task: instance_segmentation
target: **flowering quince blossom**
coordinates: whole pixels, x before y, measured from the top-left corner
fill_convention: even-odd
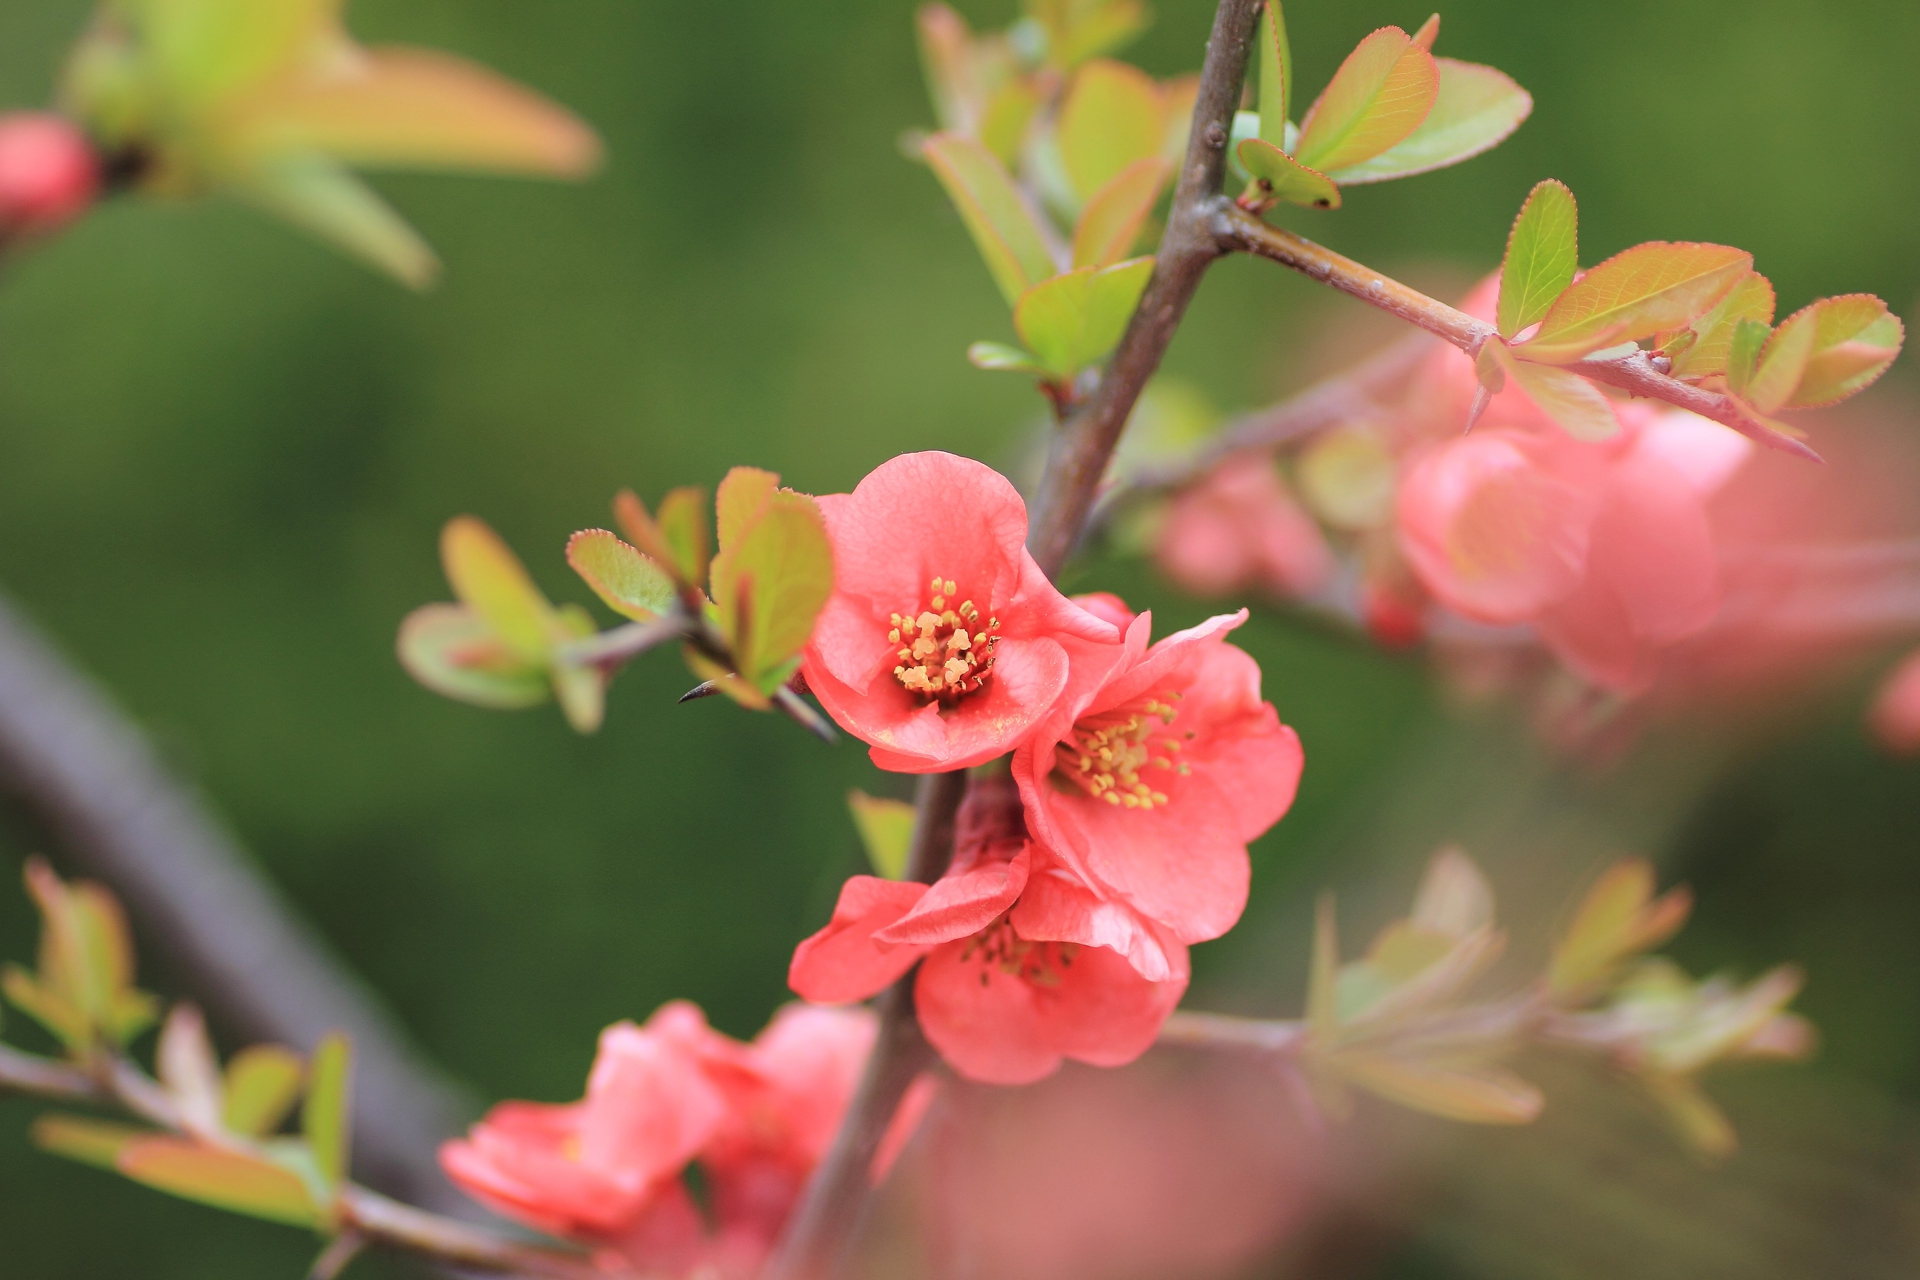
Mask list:
[[[927,1038],[959,1074],[991,1084],[1026,1084],[1051,1074],[1065,1057],[1101,1066],[1120,1066],[1144,1053],[1186,990],[1186,951],[1174,940],[1179,976],[1163,981],[1147,981],[1113,949],[1030,937],[1019,924],[1028,896],[1072,875],[1049,864],[1027,837],[1019,797],[1009,778],[976,779],[957,818],[954,864],[933,886],[856,875],[845,884],[829,925],[799,945],[790,968],[790,985],[806,999],[826,1003],[858,1001],[877,993],[922,961],[915,983],[916,1010]]]
[[[1151,615],[1130,618],[1121,648],[1106,664],[1078,664],[1064,698],[1015,754],[1012,767],[1033,833],[1046,855],[1013,919],[1027,937],[1113,948],[1149,981],[1185,980],[1185,944],[1218,937],[1232,927],[1244,907],[1251,875],[1246,845],[1276,823],[1292,804],[1304,761],[1298,737],[1261,698],[1259,666],[1223,637],[1248,617],[1243,609],[1149,644]]]
[[[697,1270],[725,1277],[752,1275],[764,1260],[848,1105],[874,1039],[875,1021],[868,1011],[787,1006],[750,1045],[712,1031],[697,1006],[678,1000],[662,1007],[643,1027],[625,1021],[604,1031],[584,1100],[563,1106],[509,1101],[496,1107],[462,1139],[444,1144],[440,1159],[450,1178],[478,1200],[528,1226],[598,1247],[627,1264],[683,1276]],[[695,1203],[680,1175],[697,1158],[711,1196],[706,1213]]]
[[[1008,480],[982,464],[946,453],[928,452],[897,456],[868,475],[851,493],[818,499],[833,547],[836,583],[804,653],[804,679],[836,724],[868,744],[875,764],[892,771],[917,773],[967,768],[1011,751],[1066,688],[1071,655],[1118,644],[1115,628],[1060,595],[1024,548],[1028,519],[1023,501]]]
[[[1262,454],[1246,454],[1228,460],[1173,498],[1156,540],[1154,554],[1163,572],[1191,594],[1212,598],[1246,587],[1263,588],[1285,598],[1308,595],[1324,586],[1335,570],[1331,551],[1319,527],[1286,490],[1272,461]]]

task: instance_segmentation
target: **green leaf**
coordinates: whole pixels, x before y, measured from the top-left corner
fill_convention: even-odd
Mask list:
[[[1145,256],[1107,268],[1082,267],[1036,285],[1020,298],[1013,319],[1022,339],[1050,372],[1069,379],[1084,367],[1105,357],[1117,346],[1151,276],[1154,259]]]
[[[1763,413],[1773,413],[1784,407],[1800,383],[1813,352],[1818,329],[1818,314],[1810,308],[1795,313],[1775,329],[1762,349],[1743,391],[1744,398]]]
[[[1302,164],[1263,138],[1253,138],[1242,142],[1238,150],[1239,160],[1253,178],[1262,182],[1274,197],[1293,204],[1326,209],[1339,208],[1342,202],[1341,194],[1336,184],[1323,174]]]
[[[1287,143],[1286,127],[1290,117],[1290,96],[1292,84],[1292,65],[1290,47],[1280,0],[1265,0],[1256,35],[1258,58],[1258,93],[1257,102],[1260,124],[1259,137],[1284,152]]]
[[[811,634],[814,621],[833,589],[832,549],[816,502],[804,495],[782,490],[771,493],[734,542],[724,546],[714,564],[713,586],[720,630],[732,649],[741,676],[765,693],[771,693],[793,672],[792,663]]]
[[[1652,864],[1641,858],[1625,858],[1608,867],[1583,897],[1562,937],[1554,947],[1548,973],[1549,990],[1563,998],[1609,980],[1625,960],[1665,943],[1684,923],[1691,908],[1691,895],[1681,888],[1655,899],[1656,878]]]
[[[321,1215],[304,1181],[293,1172],[255,1156],[168,1137],[153,1137],[127,1143],[120,1151],[114,1164],[123,1175],[157,1190],[220,1209],[290,1225],[312,1227],[320,1225]]]
[[[1076,225],[1071,256],[1075,267],[1111,265],[1126,258],[1140,236],[1141,229],[1152,210],[1171,165],[1159,156],[1148,156],[1134,162],[1119,172],[1087,202]]]
[[[1589,270],[1559,297],[1542,321],[1537,335],[1516,349],[1523,359],[1559,363],[1583,358],[1588,353],[1683,326],[1709,311],[1751,271],[1752,256],[1738,249],[1711,244],[1652,242],[1630,248]]]
[[[443,568],[457,598],[486,623],[494,635],[523,661],[543,665],[551,647],[551,607],[514,553],[483,521],[467,515],[450,520],[443,529],[440,546]]]
[[[1055,262],[1038,219],[1002,164],[981,142],[961,135],[943,132],[925,140],[922,152],[963,219],[996,283],[1010,306],[1035,282],[1054,274]]]
[[[1023,7],[1047,34],[1047,62],[1063,69],[1071,69],[1087,59],[1109,52],[1130,40],[1147,26],[1151,18],[1142,0],[1025,0]]]
[[[526,660],[505,645],[489,625],[468,606],[442,603],[417,608],[402,622],[396,648],[403,667],[423,686],[446,697],[485,708],[518,709],[537,705],[549,697],[544,665]]]
[[[18,1009],[32,1018],[70,1050],[82,1050],[91,1043],[94,1029],[89,1019],[78,1007],[46,985],[35,980],[32,974],[17,965],[8,965],[0,973],[0,992]]]
[[[967,353],[969,361],[980,369],[991,371],[1006,371],[1037,374],[1045,374],[1047,370],[1036,357],[1023,349],[1006,344],[988,341],[979,341],[970,345]]]
[[[1788,408],[1810,408],[1835,403],[1860,391],[1880,377],[1896,358],[1904,342],[1904,327],[1879,298],[1864,293],[1821,299],[1806,309],[1815,315],[1815,340],[1801,380],[1783,407]]]
[[[1504,73],[1486,66],[1437,57],[1438,89],[1429,114],[1409,136],[1375,157],[1333,171],[1328,176],[1342,185],[1365,184],[1416,175],[1456,164],[1489,150],[1510,136],[1529,115],[1534,105],[1531,96]]]
[[[135,7],[140,26],[164,80],[167,97],[191,110],[226,99],[273,76],[337,31],[340,0],[144,0]]]
[[[938,122],[943,130],[963,131],[970,122],[973,73],[973,35],[965,19],[945,3],[929,3],[921,6],[916,16],[916,32],[923,71]]]
[[[316,1169],[326,1186],[333,1187],[346,1177],[349,1165],[351,1046],[344,1034],[331,1033],[321,1039],[312,1055],[308,1073],[308,1088],[302,1115],[302,1130]]]
[[[204,1018],[196,1006],[184,1002],[176,1004],[162,1027],[155,1055],[158,1078],[174,1101],[189,1130],[206,1133],[219,1125],[222,1113],[222,1078],[216,1054],[206,1029]]]
[[[1499,332],[1507,339],[1541,320],[1577,273],[1577,206],[1571,191],[1559,181],[1547,180],[1536,185],[1524,203],[1511,230],[1502,270],[1497,316]]]
[[[224,1078],[222,1123],[230,1132],[256,1139],[276,1131],[289,1115],[300,1096],[305,1079],[305,1067],[300,1055],[282,1046],[267,1044],[244,1048],[229,1061]]]
[[[1751,320],[1770,327],[1775,314],[1775,293],[1767,278],[1754,271],[1746,276],[1713,308],[1693,323],[1689,331],[1699,335],[1692,345],[1674,354],[1671,375],[1676,378],[1691,379],[1726,373],[1734,330],[1739,320]]]
[[[1294,155],[1301,163],[1325,173],[1353,166],[1383,153],[1410,136],[1428,116],[1439,90],[1439,71],[1433,55],[1415,45],[1401,28],[1385,27],[1364,38],[1346,60],[1304,118]]]
[[[1031,81],[1023,78],[1011,80],[996,90],[988,97],[977,128],[977,137],[1004,164],[1013,165],[1017,160],[1031,124],[1044,101],[1042,94]]]
[[[463,59],[428,50],[385,49],[331,62],[324,69],[286,78],[245,104],[232,144],[257,155],[313,151],[358,166],[394,166],[572,178],[586,177],[599,163],[600,147],[595,134],[571,113],[494,72]]]
[[[575,533],[569,540],[566,551],[567,562],[611,610],[636,621],[649,621],[672,612],[678,596],[672,578],[658,564],[607,530],[591,529]]]
[[[856,790],[848,792],[848,803],[870,862],[877,874],[888,879],[899,880],[904,878],[910,853],[915,819],[915,806],[905,801],[877,798]]]
[[[1744,396],[1757,367],[1759,355],[1771,335],[1772,330],[1769,324],[1749,318],[1740,318],[1734,322],[1729,342],[1726,373],[1729,388],[1736,396]]]
[[[550,678],[555,695],[570,726],[577,732],[584,734],[595,732],[604,719],[604,697],[609,675],[596,664],[571,661],[562,657],[555,661],[550,671]],[[592,617],[580,606],[568,603],[558,610],[555,617],[557,637],[562,643],[592,638],[599,630]]]
[[[1524,1124],[1536,1119],[1545,1102],[1538,1089],[1509,1072],[1490,1066],[1459,1066],[1382,1053],[1342,1053],[1335,1061],[1336,1068],[1352,1083],[1400,1105],[1459,1122],[1487,1124]]]
[[[30,1128],[31,1140],[42,1150],[94,1167],[117,1171],[117,1157],[132,1142],[158,1136],[154,1130],[86,1118],[57,1114],[38,1117]]]
[[[1159,85],[1145,73],[1123,63],[1101,60],[1080,67],[1061,109],[1055,135],[1062,163],[1076,197],[1086,202],[1125,168],[1139,160],[1161,154],[1166,128],[1165,102]]]
[[[1506,375],[1516,381],[1535,405],[1573,438],[1592,442],[1610,438],[1620,431],[1618,418],[1606,397],[1586,379],[1568,370],[1515,358],[1525,347],[1510,351],[1496,338],[1485,343],[1483,352],[1499,363]]]
[[[722,550],[736,543],[779,488],[779,477],[776,473],[751,467],[737,466],[729,470],[716,490],[716,524],[718,545]]]
[[[1337,991],[1340,966],[1334,898],[1324,893],[1317,902],[1306,1008],[1306,1019],[1312,1034],[1319,1040],[1328,1041],[1337,1036],[1339,1019]]]
[[[711,553],[711,535],[705,495],[701,489],[689,486],[674,489],[663,497],[654,516],[655,524],[668,555],[667,561],[683,582],[696,586],[706,581]]]
[[[221,177],[238,195],[265,211],[293,223],[412,288],[423,289],[432,284],[439,270],[438,258],[413,229],[373,191],[334,160],[312,153],[282,154],[223,172]]]

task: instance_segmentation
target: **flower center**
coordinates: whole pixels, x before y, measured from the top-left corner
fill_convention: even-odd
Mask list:
[[[1162,695],[1150,694],[1133,703],[1079,720],[1055,751],[1054,777],[1105,803],[1130,809],[1150,809],[1168,804],[1168,796],[1148,781],[1155,769],[1186,777],[1190,767],[1176,758],[1193,732],[1177,735],[1169,731],[1177,710],[1172,703],[1181,696],[1178,692]]]
[[[1079,950],[1079,944],[1063,942],[1036,942],[1020,937],[1004,914],[967,942],[961,956],[962,963],[977,961],[981,966],[978,980],[983,987],[989,986],[996,971],[1042,987],[1059,986],[1063,970],[1070,968]]]
[[[983,687],[991,672],[999,622],[992,617],[982,626],[978,609],[971,600],[949,603],[956,590],[955,580],[935,578],[930,582],[928,607],[916,616],[893,614],[888,639],[896,648],[897,664],[893,674],[902,686],[928,703],[952,704]]]

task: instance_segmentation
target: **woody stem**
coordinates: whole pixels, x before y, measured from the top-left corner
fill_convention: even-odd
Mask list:
[[[1242,251],[1280,263],[1426,330],[1473,356],[1490,339],[1499,339],[1496,327],[1425,295],[1383,274],[1285,229],[1274,226],[1226,201],[1214,207],[1216,246],[1220,252]],[[1659,400],[1723,424],[1765,445],[1815,461],[1820,459],[1811,449],[1752,420],[1732,397],[1700,389],[1661,373],[1643,351],[1619,359],[1578,361],[1564,367],[1590,380],[1622,389],[1635,396]]]
[[[1208,44],[1187,147],[1154,273],[1118,349],[1092,395],[1063,420],[1053,435],[1047,465],[1030,511],[1029,550],[1048,576],[1056,575],[1082,536],[1112,454],[1139,395],[1157,368],[1207,268],[1227,251],[1216,232],[1218,215],[1230,202],[1222,193],[1226,147],[1240,97],[1260,0],[1220,0]],[[936,1058],[916,1023],[910,972],[883,996],[877,1046],[831,1150],[815,1174],[766,1273],[767,1280],[827,1280],[841,1269],[870,1194],[869,1172],[874,1152],[909,1084]],[[918,794],[911,878],[930,883],[944,871],[952,855],[952,826],[966,787],[964,774],[940,774],[923,778]]]

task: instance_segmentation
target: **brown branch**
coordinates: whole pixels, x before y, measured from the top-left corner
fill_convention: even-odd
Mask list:
[[[1296,1053],[1306,1040],[1309,1029],[1303,1021],[1256,1019],[1200,1012],[1177,1011],[1163,1024],[1156,1043],[1161,1047],[1211,1049],[1281,1055]]]
[[[245,1035],[309,1049],[328,1031],[343,1030],[354,1040],[358,1065],[356,1147],[363,1171],[375,1182],[420,1203],[474,1211],[440,1175],[435,1154],[440,1139],[456,1131],[468,1102],[419,1056],[375,999],[278,894],[192,788],[165,770],[140,732],[100,689],[75,669],[4,597],[0,597],[0,788],[10,792],[53,833],[76,866],[110,884],[127,903],[138,927],[158,938],[198,995]]]
[[[337,1203],[339,1233],[421,1256],[441,1264],[553,1280],[619,1280],[620,1274],[603,1271],[581,1255],[524,1244],[499,1234],[402,1204],[362,1186],[350,1183],[340,1186]],[[189,1130],[173,1101],[160,1084],[127,1059],[107,1058],[94,1073],[67,1062],[35,1056],[0,1044],[0,1089],[63,1102],[116,1108],[171,1132],[185,1134]]]
[[[1260,0],[1221,0],[1207,48],[1188,146],[1152,278],[1114,356],[1089,400],[1061,424],[1052,439],[1047,465],[1032,507],[1028,546],[1043,571],[1055,576],[1081,536],[1119,437],[1147,381],[1156,370],[1206,269],[1224,253],[1214,226],[1218,210],[1231,203],[1220,193],[1233,115],[1238,106]],[[884,994],[877,1047],[832,1148],[816,1173],[767,1271],[768,1280],[826,1280],[841,1268],[871,1194],[867,1182],[872,1156],[909,1083],[935,1059],[914,1017],[911,971]],[[952,855],[952,823],[967,786],[962,774],[931,775],[921,781],[910,877],[930,884],[944,871]]]
[[[1375,270],[1228,204],[1215,210],[1220,247],[1267,258],[1336,288],[1444,339],[1471,356],[1487,341],[1498,338],[1496,327],[1423,294]],[[1589,360],[1563,366],[1593,381],[1613,386],[1639,397],[1660,400],[1722,424],[1769,447],[1819,462],[1819,456],[1811,448],[1756,421],[1730,396],[1706,391],[1660,373],[1643,351],[1619,360]]]

